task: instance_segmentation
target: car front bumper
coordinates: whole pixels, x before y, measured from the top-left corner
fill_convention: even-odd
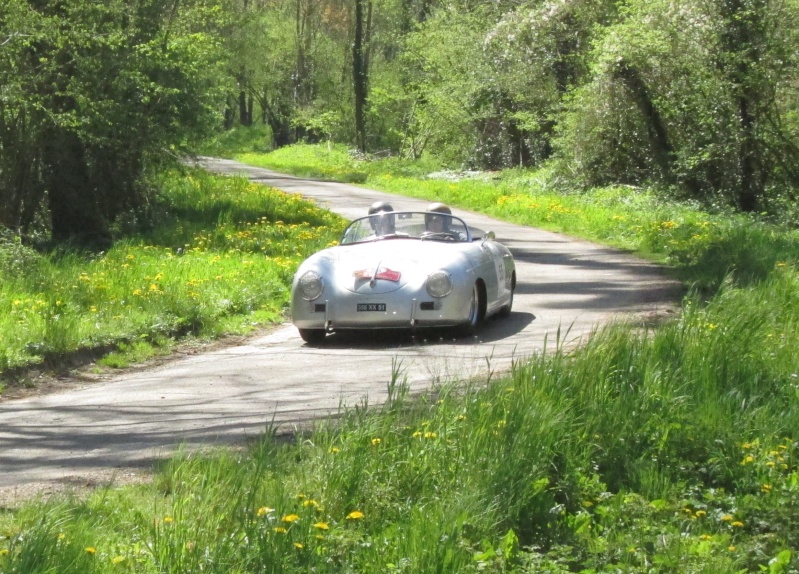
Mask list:
[[[295,296],[292,300],[292,321],[299,329],[324,329],[330,331],[342,329],[387,329],[421,327],[441,327],[459,325],[467,321],[471,300],[471,292],[464,294],[453,291],[450,295],[438,299],[430,297],[426,292],[405,295],[400,297],[396,291],[389,296],[365,296],[353,293],[336,293],[326,299],[325,295],[314,301],[307,301]]]

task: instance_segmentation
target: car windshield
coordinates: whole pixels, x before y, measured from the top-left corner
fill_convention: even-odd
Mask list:
[[[345,231],[341,241],[341,245],[363,242],[391,239],[410,239],[453,242],[466,242],[471,240],[468,228],[460,218],[447,214],[432,212],[382,212],[354,220]]]

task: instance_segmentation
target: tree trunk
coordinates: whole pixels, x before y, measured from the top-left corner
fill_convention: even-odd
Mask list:
[[[51,217],[52,240],[56,243],[69,242],[95,249],[106,249],[111,243],[111,235],[89,177],[84,146],[76,135],[56,128],[51,128],[46,139],[44,150],[44,159],[45,183]]]
[[[247,103],[247,93],[243,88],[239,93],[239,121],[242,126],[250,126],[251,122],[249,118]]]
[[[364,30],[363,26],[364,14],[364,0],[355,0],[355,26],[353,46],[353,73],[356,144],[362,152],[366,152],[366,138],[365,111],[367,95],[367,72],[365,67],[364,48]]]
[[[614,72],[615,77],[620,80],[627,89],[644,117],[647,127],[647,134],[652,152],[661,174],[661,178],[668,183],[673,183],[674,179],[672,167],[673,149],[668,137],[665,125],[638,70],[622,61],[617,66]]]
[[[304,3],[300,0],[297,0],[295,20],[296,66],[294,78],[294,95],[295,105],[302,107],[312,104],[314,90],[313,71],[313,42],[314,38],[313,19],[313,3]]]
[[[762,165],[763,150],[756,132],[756,128],[762,107],[760,103],[763,98],[752,76],[760,57],[759,43],[766,34],[763,16],[763,6],[757,3],[749,3],[744,0],[725,0],[720,3],[722,15],[726,22],[726,27],[721,34],[722,44],[729,57],[732,56],[734,63],[726,67],[729,79],[737,95],[737,108],[740,133],[737,157],[739,183],[735,198],[738,208],[743,211],[752,212],[758,210],[765,195],[765,188],[768,172]]]

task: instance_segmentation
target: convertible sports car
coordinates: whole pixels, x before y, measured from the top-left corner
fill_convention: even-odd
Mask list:
[[[491,315],[510,315],[516,282],[515,264],[509,250],[496,240],[493,232],[483,233],[468,227],[463,220],[445,212],[384,211],[353,221],[345,231],[340,245],[321,250],[303,262],[294,276],[292,291],[291,314],[303,340],[311,344],[321,344],[327,333],[347,329],[355,330],[397,328],[453,327],[462,334],[474,333],[482,320]]]

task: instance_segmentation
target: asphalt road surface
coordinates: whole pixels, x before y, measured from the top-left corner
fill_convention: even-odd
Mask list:
[[[322,348],[307,347],[290,323],[243,344],[169,361],[159,367],[124,374],[57,393],[0,403],[0,488],[16,488],[35,482],[76,483],[101,471],[134,467],[165,457],[182,443],[190,448],[234,443],[257,435],[272,423],[287,432],[314,418],[335,414],[342,405],[377,404],[385,398],[389,381],[397,370],[414,391],[423,390],[438,381],[480,379],[509,368],[513,362],[553,346],[558,334],[566,345],[578,344],[598,326],[610,321],[643,318],[668,312],[679,298],[679,287],[656,266],[611,249],[540,230],[504,223],[481,215],[453,209],[472,226],[495,232],[498,239],[511,249],[517,264],[517,287],[513,311],[508,319],[489,320],[476,337],[458,341],[393,333],[381,337],[333,334]],[[349,185],[304,180],[224,160],[200,159],[212,171],[239,174],[260,183],[300,194],[349,219],[362,216],[373,201],[387,199],[398,209],[424,209],[429,202],[401,197]]]

